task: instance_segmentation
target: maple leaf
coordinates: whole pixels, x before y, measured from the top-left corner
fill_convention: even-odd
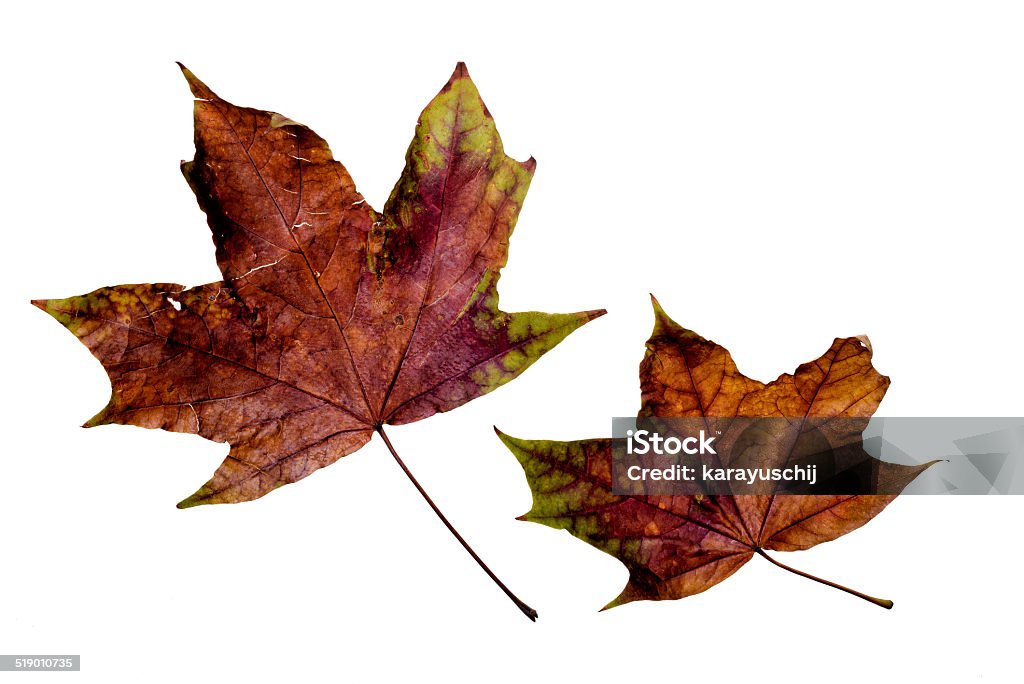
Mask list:
[[[802,495],[618,495],[613,492],[612,465],[613,439],[595,439],[567,442],[516,439],[495,429],[523,466],[533,494],[533,507],[521,519],[564,530],[624,562],[630,573],[626,588],[606,608],[640,600],[676,599],[700,593],[725,580],[756,554],[788,570],[891,609],[892,604],[785,566],[769,556],[765,550],[792,551],[807,549],[857,529],[879,514],[928,464],[909,466],[875,462],[877,480],[886,482],[886,494]],[[656,323],[640,368],[642,404],[638,417],[645,420],[672,417],[781,417],[797,421],[838,418],[866,424],[889,387],[889,379],[879,374],[871,364],[871,351],[864,338],[836,339],[825,354],[766,385],[741,375],[727,349],[674,323],[652,296]]]
[[[500,312],[496,284],[507,257],[508,242],[534,172],[535,161],[518,162],[505,155],[495,124],[462,63],[421,114],[402,175],[380,214],[370,207],[322,138],[308,128],[274,112],[235,106],[220,97],[180,64],[195,99],[195,159],[181,168],[208,219],[224,281],[186,289],[178,284],[117,285],[72,298],[33,301],[78,337],[103,364],[113,385],[110,403],[85,426],[119,423],[195,434],[231,445],[228,455],[210,480],[178,507],[246,501],[298,480],[362,447],[377,430],[398,459],[381,426],[408,423],[453,409],[512,380],[578,327],[603,314],[603,310],[564,314]]]

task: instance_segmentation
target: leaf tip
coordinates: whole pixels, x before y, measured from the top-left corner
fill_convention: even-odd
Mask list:
[[[636,601],[658,599],[657,595],[645,590],[640,586],[635,583],[632,575],[630,579],[619,595],[598,611],[601,612]]]
[[[598,612],[603,612],[619,606],[629,602],[633,599],[625,597],[626,591],[624,590],[622,594],[617,597],[601,608],[600,608]]]
[[[515,438],[500,430],[497,426],[493,426],[495,433],[504,445],[510,449],[514,449],[519,441]]]
[[[183,63],[179,61],[175,61],[175,64],[178,66],[186,80],[190,83],[195,80],[198,80],[188,67],[186,67]]]
[[[470,78],[469,77],[468,69],[464,61],[459,61],[456,65],[449,82],[453,82],[457,80]]]
[[[176,508],[182,510],[197,506],[202,504],[203,502],[196,500],[195,494],[181,501],[176,504]]]
[[[217,502],[211,499],[215,491],[208,484],[206,484],[190,496],[178,503],[175,507],[182,510],[193,507]]]
[[[515,456],[522,463],[532,449],[535,443],[530,440],[515,437],[501,431],[495,427],[495,431],[498,437],[502,442]]]
[[[663,308],[659,301],[653,293],[649,293],[650,298],[652,307],[654,311],[657,315],[666,315]]]
[[[208,86],[195,76],[193,72],[180,62],[176,62],[188,84],[195,98],[199,100],[208,100],[217,99],[216,95]]]
[[[29,301],[32,305],[49,315],[74,334],[76,329],[75,322],[78,316],[77,310],[71,311],[66,310],[69,300],[55,299],[37,299]]]
[[[655,324],[652,336],[660,334],[678,327],[676,323],[671,319],[655,296],[650,294],[651,303],[655,318]]]
[[[106,417],[107,410],[105,408],[80,426],[83,428],[90,428],[102,425],[109,424],[109,422]]]

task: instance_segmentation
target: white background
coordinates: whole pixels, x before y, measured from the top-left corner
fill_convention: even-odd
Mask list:
[[[441,3],[245,3],[229,9],[210,2],[143,5],[16,3],[3,18],[3,179],[2,347],[4,423],[0,468],[0,653],[81,653],[81,674],[31,675],[39,681],[693,681],[755,677],[768,681],[1013,681],[1018,679],[1022,498],[906,497],[850,536],[782,560],[897,603],[891,613],[754,560],[726,582],[697,597],[597,611],[626,583],[622,564],[562,532],[513,520],[529,508],[530,494],[519,466],[491,432],[494,424],[515,436],[569,439],[608,435],[612,415],[630,415],[639,405],[637,368],[651,324],[648,291],[681,323],[727,346],[748,375],[765,381],[821,354],[836,336],[869,334],[878,370],[893,377],[880,416],[1022,415],[1021,230],[1024,213],[1024,16],[1014,3],[687,3]],[[450,413],[388,431],[414,472],[490,565],[542,615],[535,625],[518,613],[433,517],[378,440],[335,465],[253,503],[178,511],[173,505],[206,481],[228,448],[193,437],[126,427],[79,428],[109,397],[105,372],[80,343],[27,301],[129,282],[201,283],[219,279],[206,223],[177,167],[192,155],[191,98],[173,60],[181,60],[229,101],[280,111],[323,134],[373,206],[381,207],[399,173],[418,113],[464,59],[514,157],[540,162],[499,288],[505,311],[609,309],[510,385]]]

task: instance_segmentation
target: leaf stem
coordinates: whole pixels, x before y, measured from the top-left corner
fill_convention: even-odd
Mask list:
[[[530,620],[536,621],[538,617],[537,611],[518,598],[491,570],[448,520],[410,471],[400,457],[383,429],[379,424],[375,429],[379,433],[390,452],[402,470],[441,521],[469,554],[495,583]]]
[[[756,548],[755,551],[770,562],[775,565],[797,575],[801,576],[848,593],[886,609],[891,609],[894,605],[891,600],[876,598],[857,591],[836,583],[826,580],[788,566],[774,559],[770,556],[761,548]]]

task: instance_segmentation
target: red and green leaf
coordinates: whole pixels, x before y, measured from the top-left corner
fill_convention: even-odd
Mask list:
[[[182,66],[195,99],[195,160],[181,165],[212,230],[222,281],[190,288],[175,284],[117,285],[76,297],[35,301],[85,344],[108,371],[113,389],[110,402],[87,426],[118,423],[189,433],[232,445],[214,477],[179,506],[247,501],[303,478],[362,447],[381,425],[409,423],[457,407],[510,381],[577,328],[605,312],[591,311],[570,314],[506,313],[498,308],[497,280],[508,255],[508,243],[534,172],[535,161],[518,162],[506,155],[493,120],[462,63],[421,115],[402,176],[380,214],[370,207],[320,135],[278,113],[231,105]]]
[[[796,551],[835,539],[858,528],[874,518],[896,497],[890,494],[850,495],[625,496],[612,493],[612,439],[598,439],[568,442],[518,439],[498,433],[523,466],[533,494],[533,508],[520,518],[564,530],[622,561],[630,571],[628,585],[607,608],[638,600],[676,599],[700,593],[725,580],[757,553],[771,560],[764,550]],[[868,419],[875,412],[889,385],[889,379],[877,373],[871,362],[871,350],[864,338],[837,339],[821,357],[767,384],[744,377],[725,348],[674,323],[654,300],[655,326],[640,368],[642,401],[639,417],[759,417]],[[900,491],[927,467],[879,463],[892,491]],[[818,580],[890,608],[892,603]]]

